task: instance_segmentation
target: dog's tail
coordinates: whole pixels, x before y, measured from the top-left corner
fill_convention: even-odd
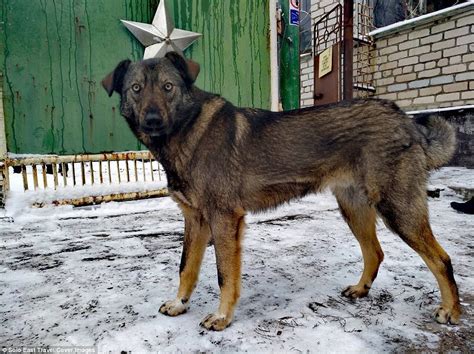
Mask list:
[[[421,132],[425,139],[425,143],[423,146],[427,159],[427,168],[430,170],[440,167],[448,162],[452,157],[455,151],[456,145],[456,135],[453,127],[441,117],[426,115],[416,117],[417,128]]]

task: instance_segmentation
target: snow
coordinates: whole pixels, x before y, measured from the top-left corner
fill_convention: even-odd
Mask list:
[[[373,36],[377,37],[388,34],[388,33],[397,31],[409,26],[414,26],[418,25],[432,21],[437,18],[445,17],[454,15],[462,11],[467,11],[468,8],[474,5],[474,0],[468,0],[460,4],[455,5],[433,12],[410,19],[402,21],[397,22],[390,25],[379,28],[374,30],[369,33],[369,36]]]
[[[443,108],[439,108],[422,110],[418,110],[410,111],[406,112],[407,115],[428,114],[426,113],[436,113],[450,111],[454,110],[459,111],[461,111],[465,109],[474,109],[474,105],[464,105],[462,106],[455,106]]]
[[[283,352],[296,351],[330,353],[377,353],[389,351],[446,351],[473,352],[474,281],[473,276],[474,216],[454,212],[448,203],[463,200],[449,186],[474,187],[474,170],[459,168],[444,168],[432,174],[429,184],[443,188],[440,198],[429,198],[431,223],[438,240],[451,256],[461,296],[464,314],[460,326],[437,325],[430,317],[439,302],[439,293],[435,280],[419,256],[380,223],[376,229],[386,256],[368,298],[351,301],[340,296],[340,290],[358,280],[363,265],[359,246],[339,214],[336,202],[330,193],[312,195],[267,213],[248,215],[244,244],[242,294],[232,325],[223,332],[208,332],[199,326],[200,319],[217,308],[219,294],[213,248],[209,247],[206,253],[199,282],[187,313],[174,318],[159,314],[158,309],[163,302],[173,298],[177,289],[183,227],[182,217],[175,203],[169,198],[106,204],[85,208],[59,207],[32,208],[25,204],[21,208],[10,200],[0,222],[0,321],[2,325],[0,341],[1,346],[95,346],[100,353],[121,351],[144,352]]]

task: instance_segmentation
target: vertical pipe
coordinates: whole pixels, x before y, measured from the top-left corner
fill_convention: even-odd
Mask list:
[[[39,189],[38,188],[38,180],[37,167],[34,163],[32,166],[33,177],[34,189],[35,190]]]
[[[6,81],[2,75],[0,78],[0,87],[3,87],[0,90],[0,161],[4,161],[5,175],[6,180],[5,184],[5,191],[9,190],[9,186],[7,184],[10,178],[6,176],[9,174],[8,166],[5,160],[7,160],[7,155],[8,149],[7,149],[6,126],[6,120],[4,112],[3,85]],[[5,47],[2,42],[2,56],[4,52],[3,50]],[[2,31],[6,30],[2,22]],[[3,72],[6,68],[2,69]],[[1,2],[4,3],[6,2]]]
[[[349,100],[353,98],[353,16],[354,0],[344,0],[343,17],[343,47],[344,51],[343,64],[344,67],[343,72],[344,77],[343,80],[343,100]]]
[[[153,165],[153,160],[151,159],[149,159],[150,165],[150,170],[151,180],[154,181]]]
[[[137,161],[136,159],[132,160],[134,161],[134,167],[135,181],[138,182],[138,176],[137,165]]]
[[[73,186],[76,186],[76,176],[75,163],[73,162],[71,163],[72,167],[72,172],[73,182]]]
[[[27,178],[26,167],[25,165],[21,165],[21,174],[22,172],[23,183],[24,191],[27,191],[28,189],[28,182]]]
[[[82,185],[85,185],[86,184],[85,173],[85,166],[84,161],[81,161],[80,165],[81,167],[81,171]]]
[[[103,184],[103,177],[102,164],[102,160],[100,160],[99,163],[99,178],[100,184]]]
[[[278,56],[277,23],[277,0],[269,0],[269,25],[270,59],[270,72],[271,110],[274,111],[279,111],[279,73]]]
[[[107,160],[107,167],[109,180],[109,184],[112,184],[112,179],[111,164],[110,160]]]
[[[130,175],[129,164],[128,155],[126,159],[125,158],[126,170],[127,182],[130,182]]]
[[[5,199],[5,192],[9,191],[10,189],[10,181],[8,160],[4,160],[3,172],[4,174],[4,186],[3,184],[4,190],[3,189],[4,194],[3,196]],[[1,174],[1,170],[0,172]]]
[[[42,171],[43,181],[43,185],[45,189],[48,187],[46,172],[46,164],[44,163],[42,163]]]
[[[284,33],[280,43],[280,64],[279,68],[280,90],[282,105],[284,110],[296,109],[300,107],[300,66],[299,43],[299,23],[293,22],[292,19],[291,8],[290,4],[297,4],[297,0],[281,0],[281,5],[283,13],[284,28]]]
[[[91,185],[94,185],[94,178],[95,180],[94,176],[93,161],[90,161],[89,164],[90,164],[91,178]]]
[[[54,189],[56,190],[58,186],[58,171],[57,164],[58,163],[54,162],[52,164],[54,180]]]
[[[63,182],[65,188],[67,185],[67,164],[63,162],[64,163],[61,163],[62,170]]]
[[[121,183],[121,179],[120,170],[119,160],[117,158],[116,163],[117,167],[118,181],[120,183]],[[128,163],[127,166],[128,168]]]

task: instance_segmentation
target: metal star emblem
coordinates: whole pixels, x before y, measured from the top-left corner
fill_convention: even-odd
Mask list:
[[[165,0],[161,0],[159,4],[153,20],[151,24],[122,20],[121,21],[134,36],[145,46],[144,59],[159,57],[163,57],[168,52],[173,51],[181,53],[203,34],[175,28],[172,20],[168,15],[165,5]]]

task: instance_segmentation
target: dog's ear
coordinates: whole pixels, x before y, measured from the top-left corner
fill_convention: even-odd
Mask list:
[[[125,75],[128,70],[131,61],[127,59],[120,62],[115,69],[102,80],[101,83],[104,88],[107,92],[110,98],[114,91],[115,91],[121,94],[123,86],[123,82]]]
[[[186,59],[179,54],[175,52],[168,52],[165,56],[179,71],[184,80],[185,80],[186,84],[190,84],[194,83],[200,71],[200,65],[196,62],[189,59]]]

